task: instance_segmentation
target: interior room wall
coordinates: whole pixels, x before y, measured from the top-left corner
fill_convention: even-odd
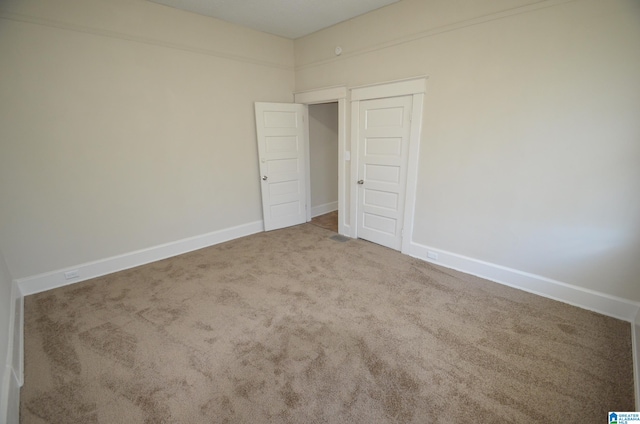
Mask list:
[[[325,104],[314,104],[309,106],[309,133],[310,155],[310,178],[312,215],[314,215],[314,207],[321,214],[337,210],[338,194],[338,103],[327,103]]]
[[[0,244],[14,278],[28,277],[261,220],[262,216],[253,106],[254,101],[291,102],[294,82],[293,41],[141,0],[58,0],[7,0],[0,3],[0,54],[1,60],[0,99]]]
[[[413,242],[632,301],[640,301],[640,219],[640,79],[640,3],[634,0],[522,1],[487,1],[406,0],[296,40],[296,91],[339,85],[351,87],[424,75],[428,75],[420,150]],[[335,46],[342,46],[342,56],[334,56]]]

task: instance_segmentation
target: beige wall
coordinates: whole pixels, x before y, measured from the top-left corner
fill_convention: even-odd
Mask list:
[[[417,243],[640,302],[640,164],[640,2],[632,0],[524,1],[485,1],[406,0],[295,41],[297,91],[337,85],[355,86],[428,74],[420,152],[413,240]],[[343,54],[336,58],[333,53],[335,46],[342,46]]]
[[[309,125],[310,165],[311,208],[330,203],[338,203],[338,103],[328,103],[309,105]]]
[[[0,214],[0,245],[13,278],[27,277],[262,219],[261,214],[253,108],[253,101],[292,101],[291,92],[338,85],[355,86],[428,74],[413,237],[414,242],[636,301],[640,300],[640,143],[640,79],[640,3],[634,0],[484,0],[406,0],[295,41],[288,40],[140,0],[6,0],[0,3]],[[333,54],[336,44],[344,49],[340,58]]]
[[[253,105],[254,101],[293,101],[293,41],[140,0],[19,0],[0,3],[0,99],[0,244],[14,278],[32,276],[262,219]]]

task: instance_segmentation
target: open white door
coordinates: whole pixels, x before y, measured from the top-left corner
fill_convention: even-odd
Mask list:
[[[307,131],[304,118],[306,111],[305,105],[298,104],[265,103],[255,103],[256,122],[262,197],[264,226],[267,231],[305,223],[307,218],[306,207],[307,200],[306,189],[306,167],[305,142],[307,135]]]
[[[396,250],[401,250],[407,174],[407,162],[411,129],[412,96],[402,96],[389,98],[361,101],[359,105],[358,132],[358,212],[357,225],[358,237],[371,241]]]

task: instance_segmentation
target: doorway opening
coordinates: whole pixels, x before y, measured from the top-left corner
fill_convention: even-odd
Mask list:
[[[350,176],[350,153],[347,147],[347,137],[346,133],[348,104],[346,99],[347,95],[346,87],[333,87],[322,89],[318,89],[294,94],[294,102],[307,106],[307,117],[311,112],[319,122],[324,115],[334,121],[337,112],[337,125],[332,123],[329,126],[331,132],[337,132],[338,146],[337,160],[330,164],[331,170],[337,164],[337,186],[338,196],[337,200],[338,234],[351,237],[351,215],[349,197],[349,188],[348,183]],[[333,209],[332,202],[335,200],[315,196],[315,200],[310,199],[312,191],[311,184],[312,177],[308,171],[307,186],[307,222],[312,221],[312,210],[318,214],[322,214],[321,204],[326,208]],[[317,157],[313,157],[309,153],[312,147],[307,148],[307,170],[311,169],[311,163],[316,161]],[[324,177],[328,179],[329,175],[325,170]],[[336,176],[336,171],[331,171],[332,177]],[[322,179],[323,170],[319,169],[320,173]],[[307,145],[309,145],[309,137],[307,137]]]
[[[310,223],[338,233],[338,210],[339,188],[338,184],[339,154],[339,139],[338,102],[312,104],[308,106],[309,154],[310,197],[311,219]]]

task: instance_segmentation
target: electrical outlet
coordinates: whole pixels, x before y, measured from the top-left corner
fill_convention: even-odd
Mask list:
[[[80,276],[79,271],[80,270],[72,270],[64,273],[65,279],[68,280],[77,278]]]
[[[430,251],[427,251],[427,257],[430,259],[437,260],[438,258],[438,253]]]

